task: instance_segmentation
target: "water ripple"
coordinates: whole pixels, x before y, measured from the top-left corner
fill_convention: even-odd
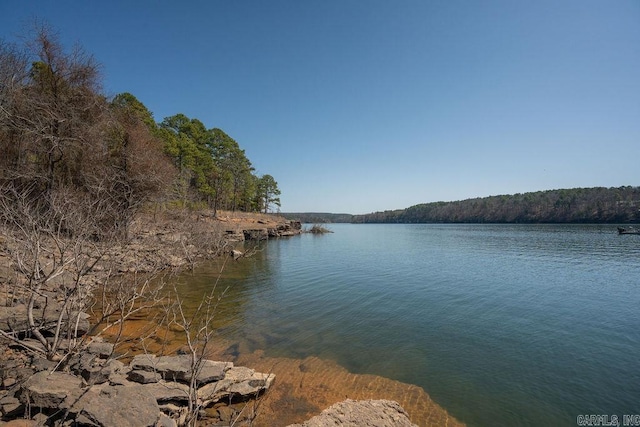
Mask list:
[[[337,361],[354,372],[376,374],[419,385],[447,409],[471,426],[491,426],[499,418],[504,426],[575,425],[575,415],[587,413],[620,414],[637,412],[637,398],[640,394],[640,363],[635,355],[640,351],[640,321],[636,310],[640,303],[640,237],[615,235],[615,227],[580,225],[333,225],[334,234],[318,237],[305,235],[295,239],[270,242],[263,258],[252,261],[241,285],[236,284],[234,310],[244,323],[233,332],[271,354],[298,357],[316,355]]]

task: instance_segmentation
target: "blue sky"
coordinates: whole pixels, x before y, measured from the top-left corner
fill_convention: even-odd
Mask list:
[[[203,121],[208,128],[219,127],[238,141],[260,174],[273,174],[281,190],[282,211],[315,211],[361,213],[407,207],[417,203],[576,187],[639,185],[640,133],[640,1],[543,1],[380,1],[376,0],[242,1],[48,1],[0,0],[0,37],[14,41],[36,17],[56,28],[66,47],[78,42],[102,64],[104,90],[109,95],[130,91],[152,111],[157,121],[179,112]]]

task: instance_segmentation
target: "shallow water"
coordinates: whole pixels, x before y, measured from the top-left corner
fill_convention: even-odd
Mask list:
[[[221,334],[246,353],[262,350],[270,357],[304,358],[314,356],[336,362],[352,372],[379,375],[419,386],[457,418],[473,426],[509,425],[514,426],[575,425],[579,414],[625,415],[639,413],[640,383],[640,236],[617,236],[613,226],[567,225],[370,225],[332,224],[333,235],[307,235],[267,242],[252,258],[227,263],[216,290],[226,289],[218,314]],[[180,278],[182,295],[195,305],[216,281],[221,267],[214,262]]]

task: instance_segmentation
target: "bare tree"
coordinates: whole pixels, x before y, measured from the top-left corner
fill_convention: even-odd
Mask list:
[[[13,333],[0,332],[5,337],[18,341],[20,333],[30,333],[40,345],[20,343],[31,350],[43,353],[50,359],[59,358],[58,352],[63,338],[71,339],[75,336],[82,314],[82,307],[90,289],[85,280],[102,256],[103,251],[94,239],[96,218],[104,210],[99,200],[87,200],[78,195],[63,191],[50,192],[46,199],[35,197],[36,190],[28,191],[31,187],[19,190],[10,184],[0,187],[0,217],[4,223],[8,239],[8,247],[16,269],[21,277],[19,282],[27,298],[26,311],[27,321],[26,330]],[[45,331],[52,331],[52,336],[46,336]],[[51,318],[51,313],[56,313],[55,317]]]
[[[2,94],[3,113],[0,119],[0,131],[9,137],[8,141],[3,138],[3,145],[17,145],[18,149],[8,151],[14,158],[8,159],[11,166],[9,171],[5,170],[5,178],[31,184],[37,182],[42,192],[47,193],[57,185],[72,180],[79,153],[91,138],[95,125],[101,118],[105,103],[99,92],[99,79],[98,66],[94,59],[76,47],[70,53],[65,52],[54,33],[43,25],[35,29],[35,34],[22,53],[5,49],[0,58],[1,68],[7,68],[3,80],[7,81],[11,75],[11,85],[5,85]]]
[[[227,290],[225,288],[221,293],[217,288],[228,257],[227,255],[222,264],[220,272],[208,295],[203,297],[197,308],[191,313],[185,312],[185,305],[178,291],[174,285],[174,301],[171,307],[171,315],[168,319],[169,327],[176,327],[183,332],[189,354],[191,358],[191,375],[189,386],[188,406],[182,425],[196,426],[202,403],[198,396],[198,387],[197,378],[206,358],[206,352],[216,332],[213,322],[218,312],[218,307]]]

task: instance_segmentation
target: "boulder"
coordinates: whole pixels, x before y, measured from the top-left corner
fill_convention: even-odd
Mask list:
[[[43,371],[35,374],[28,379],[21,387],[20,400],[23,404],[39,408],[60,408],[67,409],[82,393],[82,379],[70,374],[59,372],[51,372]]]
[[[72,372],[80,376],[89,384],[100,384],[108,381],[111,377],[127,370],[124,364],[118,360],[114,359],[110,359],[106,360],[101,358],[97,355],[88,352],[84,352],[74,356],[70,361],[70,368]]]
[[[89,321],[90,315],[86,313],[82,312],[73,312],[69,317],[65,317],[64,320],[65,324],[70,320],[71,324],[69,329],[73,332],[73,336],[82,336],[86,334],[90,330],[91,326]]]
[[[95,340],[88,344],[85,350],[89,353],[97,356],[103,359],[107,359],[113,353],[114,349],[114,344],[103,342],[99,340]]]
[[[223,362],[207,360],[203,360],[201,365],[198,370],[196,378],[196,381],[199,386],[213,382],[218,381],[226,377],[226,373],[233,367],[233,362]]]
[[[29,326],[27,312],[27,306],[24,304],[18,304],[11,307],[0,306],[0,329],[7,332],[25,332],[29,330]],[[33,312],[36,327],[41,330],[52,329],[56,326],[59,320],[60,312],[60,308],[52,299],[43,307],[35,306]],[[62,331],[67,331],[66,327],[70,320],[70,331],[77,332],[73,335],[78,336],[86,334],[90,327],[88,319],[90,315],[80,312],[74,312],[70,316],[64,315],[62,319],[63,325]]]
[[[268,228],[267,230],[267,234],[269,238],[276,238],[280,236],[278,228]]]
[[[141,387],[148,393],[160,404],[173,403],[184,404],[188,403],[189,397],[189,388],[187,385],[170,381],[168,382],[162,380],[156,383],[151,383],[138,386]]]
[[[156,383],[162,379],[161,375],[159,373],[142,370],[131,370],[128,374],[127,379],[130,381],[142,384]]]
[[[81,396],[79,400],[71,407],[70,412],[76,413],[76,423],[81,424],[95,425],[102,427],[132,427],[155,426],[160,416],[160,410],[155,399],[141,386],[94,386]]]
[[[233,367],[226,372],[224,379],[205,385],[198,390],[198,396],[204,403],[205,407],[226,398],[245,400],[249,398],[256,397],[270,387],[275,378],[275,374],[267,374],[256,372],[252,369],[244,367]]]
[[[144,355],[135,356],[130,365],[132,370],[141,370],[151,372],[157,372],[163,379],[182,382],[189,383],[192,377],[192,355],[164,356]],[[234,365],[229,362],[216,362],[208,360],[202,360],[199,368],[197,372],[196,380],[199,385],[206,384],[224,378],[225,372]]]
[[[232,230],[225,230],[225,237],[226,241],[231,242],[241,242],[245,240],[244,234],[242,231]]]
[[[177,427],[177,424],[175,420],[163,413],[161,413],[159,418],[155,427]]]
[[[408,415],[400,405],[396,401],[382,400],[371,400],[357,401],[349,399],[331,406],[320,414],[308,420],[301,424],[294,424],[287,427],[317,427],[340,426],[381,427],[418,427],[410,421]]]
[[[269,231],[265,228],[262,228],[258,229],[251,229],[243,230],[243,232],[245,240],[255,240],[259,241],[264,240],[268,240],[269,236]]]
[[[32,361],[31,365],[36,372],[44,371],[53,371],[59,362],[52,361],[42,357],[35,356]]]
[[[25,407],[16,397],[8,395],[0,399],[0,411],[3,416],[7,416],[18,415],[20,409]]]

